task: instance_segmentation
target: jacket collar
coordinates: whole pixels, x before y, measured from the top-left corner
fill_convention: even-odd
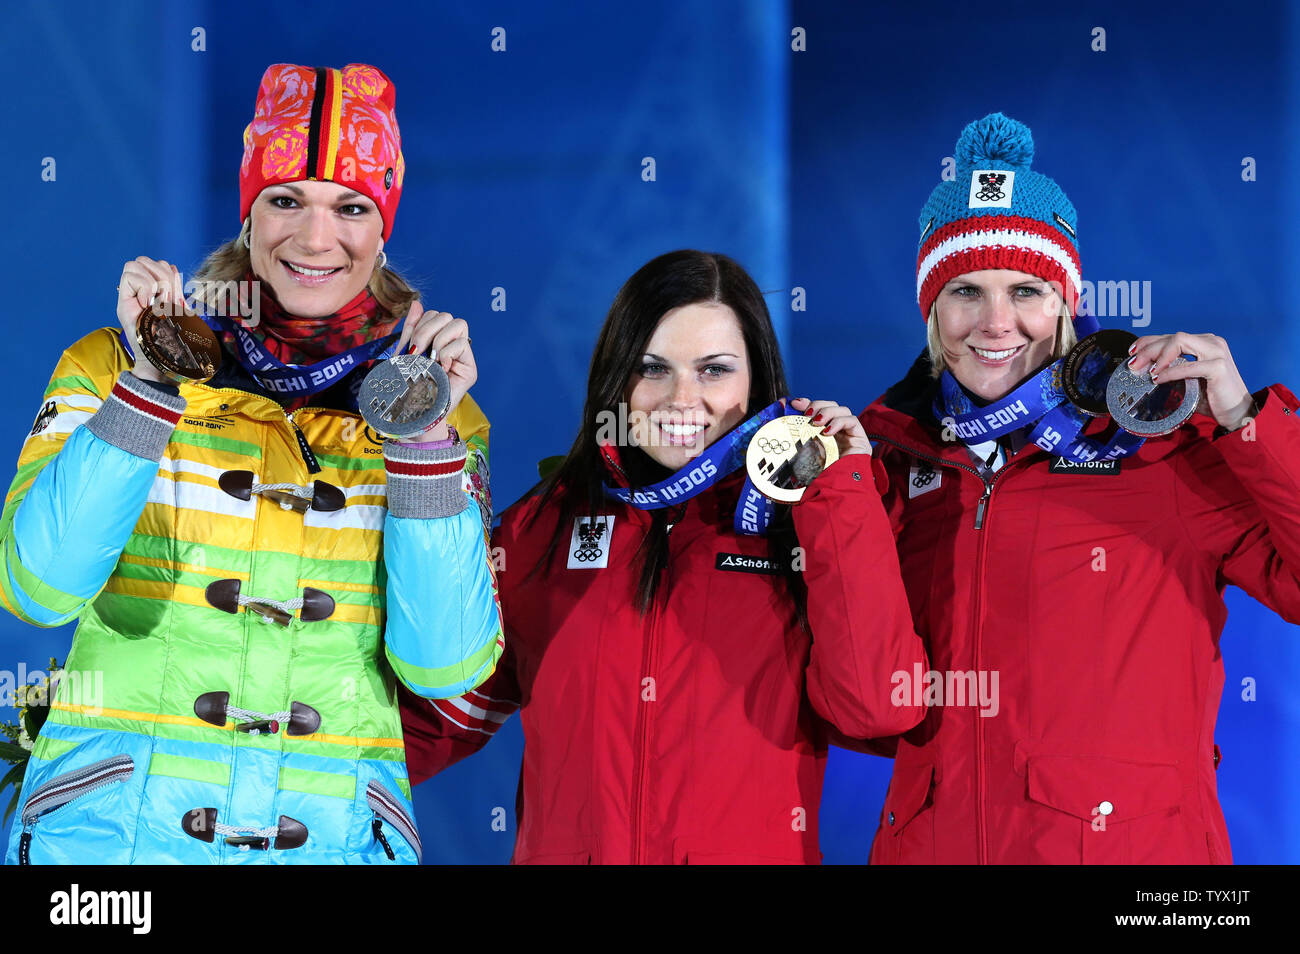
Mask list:
[[[942,440],[942,427],[933,414],[933,403],[939,392],[939,382],[931,374],[928,352],[923,350],[904,376],[868,407],[860,417],[869,439],[875,442],[879,440],[969,465],[969,456],[960,442]]]

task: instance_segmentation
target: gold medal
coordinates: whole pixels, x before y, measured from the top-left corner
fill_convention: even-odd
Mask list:
[[[748,446],[746,456],[747,472],[755,487],[768,498],[781,503],[793,503],[801,498],[805,488],[828,466],[838,460],[839,452],[835,438],[820,434],[823,426],[812,425],[809,415],[786,415],[766,423],[755,433]]]

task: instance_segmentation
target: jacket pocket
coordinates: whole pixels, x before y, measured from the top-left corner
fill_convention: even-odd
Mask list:
[[[367,804],[373,813],[372,833],[390,860],[396,860],[396,854],[387,836],[387,832],[396,830],[414,854],[416,862],[420,863],[422,856],[422,847],[414,820],[404,807],[402,802],[377,781],[372,780],[367,784],[366,793]]]
[[[134,761],[129,755],[118,755],[94,763],[85,767],[66,772],[42,784],[29,794],[24,805],[21,817],[23,828],[19,849],[19,865],[30,864],[30,846],[38,826],[49,815],[103,788],[119,784],[130,778],[134,771]]]
[[[1125,760],[1094,756],[1031,755],[1027,764],[1028,799],[1070,816],[1033,825],[1035,847],[1042,860],[1051,863],[1204,863],[1204,849],[1193,851],[1181,813],[1183,787],[1176,764]]]
[[[903,767],[896,765],[882,811],[880,823],[872,848],[870,860],[873,864],[932,863],[934,858],[932,815],[917,819],[926,809],[932,807],[935,772],[933,765],[926,764]]]
[[[673,843],[673,864],[696,865],[794,865],[807,863],[804,857],[762,853],[743,847],[728,848],[724,845],[710,845],[678,840]]]

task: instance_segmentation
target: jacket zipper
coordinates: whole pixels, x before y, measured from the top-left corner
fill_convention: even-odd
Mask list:
[[[398,800],[383,786],[372,779],[367,785],[366,794],[367,803],[374,814],[372,825],[372,832],[380,843],[389,859],[394,861],[395,855],[382,832],[383,822],[386,821],[400,833],[414,851],[418,863],[422,858],[422,844],[413,820],[407,814]]]
[[[651,608],[650,622],[643,646],[642,671],[642,686],[638,686],[638,707],[636,731],[637,735],[631,820],[632,838],[631,864],[642,864],[644,834],[643,830],[645,809],[646,771],[650,734],[651,708],[656,702],[642,699],[644,680],[648,677],[657,701],[657,638],[661,616],[661,606],[667,599],[671,559],[669,554],[668,564],[665,568]],[[665,530],[665,538],[670,537],[672,524]]]
[[[984,761],[983,721],[976,715],[975,731],[977,864],[987,864],[986,788],[987,784]],[[985,490],[977,505],[974,529],[983,531],[988,506],[994,486],[1012,465],[1009,452],[1003,467],[990,479],[974,467],[920,453],[914,449],[879,435],[868,434],[868,439],[887,443],[913,456],[969,471],[981,479]],[[982,533],[978,537],[975,573],[973,577],[974,593],[974,643],[973,664],[975,671],[979,672],[982,643],[982,588],[987,535]]]
[[[41,817],[107,785],[124,781],[134,773],[134,762],[130,756],[122,755],[102,760],[80,769],[65,773],[43,784],[30,794],[22,812],[23,831],[18,852],[20,865],[30,865],[30,845],[36,823]]]
[[[322,469],[304,434],[298,426],[293,416],[295,412],[285,412],[285,416],[295,435],[300,453],[310,475],[320,473]]]

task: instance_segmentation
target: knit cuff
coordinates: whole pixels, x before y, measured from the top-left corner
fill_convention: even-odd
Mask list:
[[[95,436],[141,458],[159,462],[188,402],[178,395],[170,395],[127,372],[122,372],[108,397],[85,425]]]
[[[169,382],[163,381],[154,381],[136,377],[132,374],[135,379],[132,383],[137,382],[153,391],[160,392],[174,397],[179,395],[179,387]]]
[[[388,511],[394,516],[405,518],[431,518],[452,516],[459,513],[469,505],[469,498],[462,488],[462,474],[467,454],[466,444],[459,442],[446,449],[420,449],[390,441],[384,443],[387,484]]]

